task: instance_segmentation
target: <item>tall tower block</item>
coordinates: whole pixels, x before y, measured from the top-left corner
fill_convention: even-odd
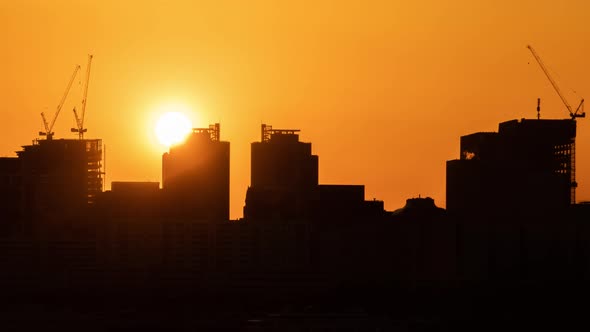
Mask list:
[[[230,148],[229,142],[220,141],[220,124],[215,124],[205,128],[194,128],[184,143],[171,147],[169,152],[163,154],[162,161],[162,175],[163,189],[169,208],[168,212],[176,216],[212,220],[229,220]]]

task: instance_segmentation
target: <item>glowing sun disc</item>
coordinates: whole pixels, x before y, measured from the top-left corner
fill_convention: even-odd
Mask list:
[[[174,145],[183,142],[188,134],[190,133],[192,126],[191,121],[183,114],[179,112],[167,112],[160,117],[156,123],[155,132],[159,142],[163,145],[168,146]]]

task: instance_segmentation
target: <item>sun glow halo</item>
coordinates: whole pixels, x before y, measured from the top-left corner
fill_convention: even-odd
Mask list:
[[[156,123],[155,132],[159,142],[168,147],[182,142],[190,132],[192,127],[191,121],[181,112],[167,112],[160,117]]]

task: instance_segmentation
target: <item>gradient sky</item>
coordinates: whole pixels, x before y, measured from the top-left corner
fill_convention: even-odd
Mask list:
[[[366,198],[384,200],[389,211],[404,205],[406,197],[431,196],[439,206],[445,206],[445,161],[459,157],[459,137],[476,131],[495,131],[499,122],[519,118],[535,118],[537,96],[542,98],[542,118],[567,118],[568,113],[525,45],[532,44],[555,75],[571,104],[577,106],[580,96],[590,97],[590,67],[588,63],[590,47],[590,2],[586,1],[257,1],[122,1],[0,0],[0,70],[1,130],[0,156],[14,156],[21,145],[29,144],[43,127],[39,112],[53,113],[76,63],[85,70],[88,53],[94,54],[86,115],[87,138],[102,138],[107,146],[107,181],[161,181],[161,154],[164,150],[153,135],[154,122],[165,104],[184,104],[192,110],[188,116],[200,127],[220,121],[222,139],[231,142],[231,217],[241,217],[249,179],[250,143],[258,140],[261,122],[277,128],[302,128],[301,140],[313,142],[313,152],[319,156],[321,184],[366,184]],[[578,121],[577,156],[578,200],[590,200],[590,118]],[[55,127],[56,137],[75,138],[68,130],[75,124],[71,108],[78,102],[82,84],[77,80]]]

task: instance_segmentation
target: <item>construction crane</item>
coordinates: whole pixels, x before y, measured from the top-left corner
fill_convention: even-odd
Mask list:
[[[583,97],[575,111],[574,111],[562,93],[558,86],[549,73],[543,62],[534,49],[529,45],[526,46],[531,52],[555,90],[566,107],[573,122],[577,118],[585,118],[584,105],[584,101]],[[570,203],[575,204],[576,200],[575,192],[577,187],[577,184],[575,176],[575,140],[573,140],[569,146],[569,166],[570,188]],[[540,100],[538,100],[538,114],[540,111]]]
[[[574,112],[572,108],[562,93],[558,86],[549,73],[543,62],[531,45],[527,45],[527,47],[530,51],[540,66],[546,76],[559,96],[569,112],[571,118],[574,120],[577,118],[585,118],[584,105],[584,99],[582,98],[578,106]]]
[[[89,81],[90,76],[91,64],[93,55],[89,55],[88,60],[85,85],[84,84],[84,89],[82,103],[82,109],[81,116],[79,116],[74,106],[73,112],[75,117],[77,128],[71,128],[71,132],[75,132],[79,134],[79,139],[84,139],[84,133],[88,131],[84,126],[85,111],[87,103],[87,97]]]
[[[43,112],[41,114],[45,130],[44,132],[39,132],[39,136],[46,136],[47,140],[51,140],[53,138],[54,132],[52,131],[55,124],[57,118],[62,108],[71,88],[73,82],[81,66],[77,65],[76,66],[68,84],[64,93],[58,105],[57,106],[56,111],[52,120],[49,124]]]

